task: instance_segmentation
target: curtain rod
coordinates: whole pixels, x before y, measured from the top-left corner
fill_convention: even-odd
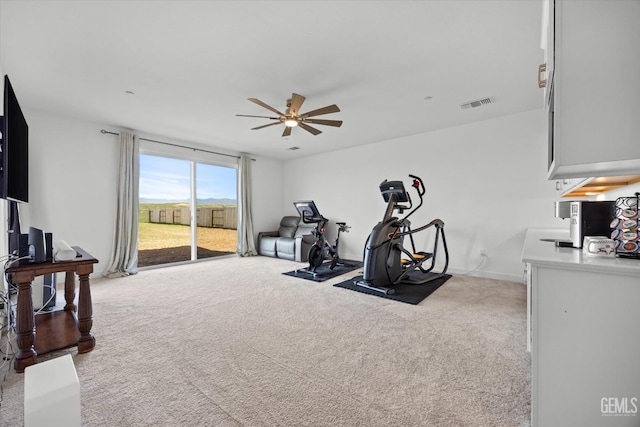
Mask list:
[[[240,156],[222,153],[196,148],[181,145],[167,142],[150,139],[139,137],[140,140],[151,142],[182,148],[209,153],[212,154],[230,157],[232,157],[240,160]],[[119,133],[109,131],[102,129],[99,131],[103,134],[110,134],[114,135],[119,136]],[[251,158],[252,161],[255,161],[256,159]]]

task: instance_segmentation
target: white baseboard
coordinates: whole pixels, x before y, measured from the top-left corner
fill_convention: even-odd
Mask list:
[[[485,278],[490,279],[513,282],[522,283],[524,286],[524,280],[523,275],[515,275],[496,272],[484,271],[470,271],[451,267],[447,269],[447,273],[454,274],[467,275],[473,277]]]

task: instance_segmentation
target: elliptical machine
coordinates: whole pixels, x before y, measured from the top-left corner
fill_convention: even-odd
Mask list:
[[[410,196],[406,191],[402,181],[383,181],[380,185],[380,190],[387,205],[383,220],[374,227],[367,240],[364,250],[364,268],[362,280],[354,280],[355,285],[386,294],[393,294],[396,290],[392,287],[399,284],[421,285],[444,276],[448,267],[449,257],[444,231],[444,221],[436,219],[425,225],[414,230],[411,229],[411,224],[408,218],[422,206],[425,189],[423,182],[420,178],[414,175],[409,175],[420,199],[420,203],[414,208]],[[435,233],[434,244],[432,252],[416,251],[413,235],[435,226]],[[437,252],[441,238],[445,261],[442,271],[434,272]],[[392,215],[396,209],[400,215],[406,210],[411,210],[404,218],[397,218]],[[404,247],[403,240],[408,235],[411,245],[411,251]]]

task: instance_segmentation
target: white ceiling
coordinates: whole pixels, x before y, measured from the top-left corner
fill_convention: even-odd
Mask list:
[[[49,111],[119,128],[129,128],[144,134],[208,145],[224,152],[247,152],[276,159],[289,159],[431,131],[542,107],[542,93],[537,87],[537,66],[543,61],[540,46],[542,0],[350,1],[0,1],[0,65],[9,76],[23,107]],[[281,137],[283,125],[250,131],[270,120],[238,117],[234,114],[274,115],[246,98],[255,97],[283,112],[293,91],[306,97],[301,113],[336,103],[342,112],[317,117],[344,121],[342,128],[316,126],[324,132],[316,137],[297,127],[288,138]],[[494,102],[479,108],[461,109],[460,104],[491,96]]]

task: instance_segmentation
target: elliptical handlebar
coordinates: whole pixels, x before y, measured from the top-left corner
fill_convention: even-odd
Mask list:
[[[420,199],[418,205],[405,216],[404,219],[405,220],[421,207],[423,203],[423,195],[425,194],[426,190],[423,183],[422,179],[415,175],[409,174],[409,177],[413,179],[412,186],[417,192]]]
[[[413,181],[412,185],[417,191],[421,199],[424,194],[425,194],[426,190],[423,183],[422,179],[415,175],[409,174],[409,177],[413,179]]]

